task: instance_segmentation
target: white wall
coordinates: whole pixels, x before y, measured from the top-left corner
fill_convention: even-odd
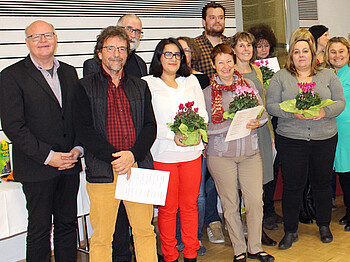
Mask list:
[[[43,17],[35,16],[30,16],[24,13],[16,14],[9,11],[7,15],[0,14],[0,71],[6,67],[18,61],[27,55],[28,53],[24,38],[24,28],[34,21],[41,19],[53,24],[55,26],[59,41],[56,55],[59,60],[75,66],[77,70],[79,77],[82,77],[82,72],[83,62],[87,59],[93,57],[93,51],[96,40],[96,35],[100,33],[101,29],[109,25],[115,25],[118,17],[110,15],[106,16],[97,14],[93,17],[87,15],[77,16],[66,16],[57,4],[57,16],[51,14]],[[158,6],[158,9],[143,10],[145,9],[136,10],[135,8],[147,1],[134,1],[138,3],[132,6],[140,16],[143,23],[144,35],[137,51],[149,66],[156,45],[162,38],[184,36],[195,37],[201,34],[203,30],[201,16],[201,7],[208,1],[204,0],[184,0],[181,2],[174,0],[163,0],[161,1],[153,1],[148,5]],[[40,12],[41,9],[45,9],[49,5],[55,5],[48,1],[44,1],[44,7],[36,5],[38,1],[23,1],[16,0],[8,1],[9,5],[13,4],[13,10],[19,10],[25,6],[29,6],[29,2],[33,3],[31,11],[46,14],[45,11]],[[232,36],[236,31],[235,17],[233,19],[233,10],[231,6],[231,12],[227,13],[225,35]],[[90,2],[96,5],[98,1],[82,1],[81,10],[90,9],[99,13],[100,9],[91,9],[88,5]],[[9,141],[2,130],[0,122],[0,141],[3,140]],[[112,1],[115,8],[128,1]],[[164,7],[163,17],[153,13]],[[222,4],[229,5],[235,2],[232,0],[227,0]],[[64,4],[74,5],[69,2],[79,2],[77,1],[60,1]],[[66,12],[74,12],[73,6],[69,7]],[[26,5],[16,2],[27,2]],[[106,6],[108,1],[102,1]],[[12,146],[10,143],[10,152],[12,152]],[[185,5],[190,9],[184,9]],[[124,9],[120,9],[122,15]],[[0,8],[4,8],[1,3]],[[228,5],[225,10],[229,10]],[[11,166],[13,166],[11,156]],[[104,12],[110,12],[108,9]]]
[[[323,24],[329,28],[329,32],[331,37],[336,36],[342,36],[348,39],[348,35],[350,32],[350,0],[318,0],[318,16],[319,24]]]

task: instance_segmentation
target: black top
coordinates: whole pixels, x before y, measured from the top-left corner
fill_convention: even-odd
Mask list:
[[[147,75],[147,68],[145,63],[142,58],[137,55],[136,55],[135,51],[132,51],[129,55],[125,65],[124,68],[125,73],[129,74],[127,75],[132,75],[140,78],[146,75]]]
[[[196,76],[200,84],[202,90],[204,90],[206,87],[210,85],[210,81],[208,76],[205,74],[198,73],[193,75]]]

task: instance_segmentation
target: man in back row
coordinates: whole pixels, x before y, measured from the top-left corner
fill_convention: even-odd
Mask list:
[[[210,2],[202,8],[202,22],[204,29],[203,34],[195,38],[195,40],[198,44],[201,50],[201,58],[196,67],[196,70],[205,74],[210,78],[215,72],[213,66],[212,68],[210,55],[213,49],[218,44],[228,42],[228,37],[224,36],[223,34],[225,27],[225,8],[220,4],[214,2]],[[206,197],[205,212],[205,222],[207,226],[207,232],[210,243],[224,243],[225,239],[222,230],[221,220],[218,214],[217,207],[217,199],[218,195],[215,187],[215,183],[210,175],[205,184]],[[202,172],[206,172],[206,168],[202,171]]]
[[[139,17],[133,14],[126,14],[121,17],[117,22],[117,26],[120,26],[124,28],[130,40],[130,52],[127,59],[124,70],[126,73],[140,78],[143,76],[147,75],[147,69],[146,64],[142,58],[136,54],[136,50],[139,45],[141,38],[143,34],[142,27],[142,22]],[[99,68],[99,64],[92,58],[85,61],[83,65],[83,75],[84,77],[89,74],[93,73],[98,72]]]
[[[195,38],[195,40],[198,44],[201,50],[201,58],[197,64],[196,70],[205,74],[210,78],[215,72],[214,68],[211,65],[211,60],[210,55],[214,47],[219,44],[228,42],[229,38],[224,35],[223,34],[225,27],[225,9],[222,5],[212,1],[203,7],[202,12],[202,22],[204,29],[203,34]]]

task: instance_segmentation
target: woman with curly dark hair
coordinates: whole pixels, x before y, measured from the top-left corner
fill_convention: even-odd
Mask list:
[[[273,53],[277,43],[277,40],[271,27],[265,24],[259,24],[257,25],[252,27],[247,31],[250,33],[254,36],[256,41],[257,55],[257,59],[263,59],[271,57]]]

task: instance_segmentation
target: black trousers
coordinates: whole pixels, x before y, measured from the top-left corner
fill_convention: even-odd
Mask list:
[[[346,208],[346,214],[349,218],[350,216],[350,172],[346,172],[344,173],[337,173],[339,176],[339,180],[343,193],[344,204]]]
[[[282,207],[285,232],[296,232],[298,227],[298,217],[303,197],[303,193],[307,179],[309,164],[313,168],[309,178],[312,190],[317,215],[316,220],[318,226],[326,226],[330,225],[332,205],[332,170],[338,135],[329,139],[323,140],[312,140],[308,141],[292,139],[278,135],[276,137],[276,144],[281,163],[283,179],[283,188]]]
[[[76,233],[77,213],[77,196],[79,185],[79,173],[68,175],[61,175],[52,179],[39,182],[26,182],[22,184],[27,203],[28,217],[27,244],[26,262],[46,262],[51,261],[50,257],[51,255],[50,236],[52,225],[52,215],[54,227],[53,231],[54,241],[54,253],[56,262],[76,262],[77,258],[77,237]]]
[[[113,256],[113,262],[120,262],[131,261],[132,255],[130,249],[130,239],[129,222],[126,211],[123,201],[121,201],[119,206],[114,235],[113,236],[113,244],[112,242],[113,253],[112,258]]]
[[[263,200],[264,204],[263,209],[264,215],[264,219],[275,215],[274,203],[274,199],[273,199],[276,187],[280,165],[279,155],[277,151],[277,153],[273,164],[274,177],[273,180],[263,185],[264,194],[263,195]],[[277,127],[278,122],[278,118],[276,117],[272,117],[271,122],[274,130],[274,134],[276,137],[276,133],[275,131]]]
[[[263,209],[264,215],[264,219],[271,217],[275,215],[274,202],[274,195],[276,187],[278,176],[280,164],[278,152],[277,154],[274,163],[274,168],[273,166],[274,172],[274,176],[273,180],[263,185],[264,194],[263,195],[263,200],[264,204]]]

